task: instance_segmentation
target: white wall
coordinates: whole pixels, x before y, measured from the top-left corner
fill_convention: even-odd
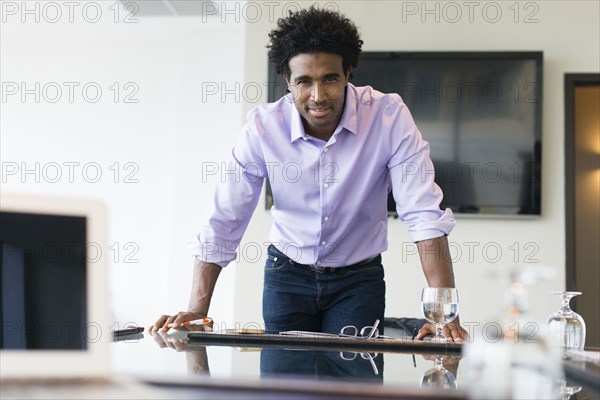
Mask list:
[[[208,104],[202,96],[202,82],[217,81],[238,82],[242,80],[245,52],[243,23],[224,24],[198,18],[142,17],[134,23],[113,22],[112,2],[94,2],[103,6],[102,18],[96,23],[87,22],[79,11],[74,13],[74,23],[68,22],[68,8],[63,8],[63,19],[56,23],[49,23],[42,14],[39,23],[29,14],[23,23],[20,12],[15,16],[5,14],[1,29],[1,64],[3,91],[1,127],[2,192],[97,198],[103,201],[108,208],[109,248],[102,250],[109,262],[112,320],[122,325],[130,321],[147,327],[162,313],[172,313],[186,308],[191,285],[192,261],[186,244],[196,232],[211,195],[216,178],[201,180],[202,163],[218,162],[226,156],[242,122],[241,102]],[[231,322],[233,315],[233,286],[235,273],[233,269],[220,280],[213,310],[220,320]],[[13,82],[32,90],[39,81],[41,89],[49,82],[57,82],[63,89],[63,97],[53,104],[56,92],[40,90],[39,104],[32,94],[22,100],[20,94],[10,95]],[[138,103],[115,102],[111,85],[118,81],[122,95],[133,92],[124,84],[131,82],[139,91],[131,98]],[[82,97],[81,89],[88,82],[97,83],[103,92],[98,102],[92,104]],[[103,177],[95,184],[95,168],[90,168],[84,176],[81,169],[86,164],[100,167]],[[69,102],[68,89],[62,82],[77,82],[73,102]],[[39,163],[39,176],[22,174],[22,167],[34,168]],[[67,162],[79,162],[72,180],[68,176]],[[120,173],[115,184],[114,162],[119,162]],[[62,178],[56,180],[54,165],[59,165]],[[15,164],[19,169],[15,175],[7,174]],[[127,173],[134,173],[128,177],[138,183],[127,183]]]
[[[87,103],[77,90],[74,104],[64,98],[57,103],[34,102],[29,94],[23,103],[18,95],[1,102],[1,155],[3,166],[25,162],[30,169],[34,163],[97,162],[104,173],[99,183],[87,183],[78,168],[73,184],[64,176],[59,183],[35,182],[32,176],[7,176],[1,187],[4,191],[92,197],[104,200],[109,210],[109,242],[121,244],[119,262],[111,262],[111,302],[115,321],[148,324],[159,314],[185,308],[190,287],[191,261],[185,244],[197,229],[217,177],[201,178],[202,163],[221,162],[227,155],[242,124],[245,111],[267,98],[252,100],[253,94],[238,92],[221,99],[220,94],[202,99],[203,87],[214,82],[232,88],[249,83],[264,84],[267,76],[267,34],[279,16],[297,3],[258,4],[261,15],[237,12],[204,21],[200,18],[140,18],[137,24],[114,23],[107,3],[102,21],[94,25],[76,17],[76,23],[21,22],[18,16],[1,23],[1,82],[42,82],[98,82],[105,92],[98,104]],[[548,291],[564,288],[564,238],[563,75],[567,72],[597,72],[599,68],[599,3],[594,1],[542,1],[522,3],[517,23],[510,2],[497,2],[503,13],[498,23],[487,22],[481,12],[487,2],[479,2],[471,21],[463,5],[463,16],[456,24],[445,21],[455,15],[442,13],[438,23],[433,15],[403,15],[403,7],[421,7],[421,2],[351,1],[320,3],[343,11],[360,26],[366,50],[544,50],[543,193],[543,217],[533,220],[461,219],[450,238],[463,252],[455,263],[463,321],[482,321],[502,300],[501,284],[486,277],[486,268],[501,269],[513,263],[515,243],[520,250],[516,260],[523,263],[527,254],[532,255],[536,265],[552,265],[558,268],[557,277],[532,289],[531,309],[536,319],[543,319],[559,305]],[[419,289],[426,284],[416,255],[405,255],[411,246],[403,224],[390,220],[389,251],[384,254],[388,286],[387,316],[419,316]],[[232,264],[221,276],[210,313],[227,324],[261,322],[262,255],[260,261]],[[242,244],[251,258],[252,243],[265,243],[271,219],[261,200]],[[136,104],[114,103],[110,87],[115,82],[137,84]],[[119,161],[122,174],[125,162],[136,163],[138,183],[113,182],[113,171],[108,168]],[[488,244],[501,247],[502,258],[488,263],[482,248]],[[136,263],[124,263],[124,245],[131,241],[137,246]],[[467,243],[477,242],[473,258],[469,257]],[[538,22],[522,23],[532,11]],[[487,19],[494,18],[493,9],[488,9]],[[115,251],[104,249],[112,259]]]

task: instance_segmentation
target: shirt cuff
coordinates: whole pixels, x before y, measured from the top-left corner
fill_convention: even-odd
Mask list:
[[[453,212],[447,207],[438,219],[427,221],[421,221],[410,227],[408,231],[412,241],[415,242],[432,239],[450,234],[456,224]]]
[[[201,242],[198,236],[195,236],[191,242],[188,242],[188,247],[192,256],[202,261],[215,264],[223,268],[236,258],[236,252],[224,251],[228,246],[219,246],[215,243],[211,243]]]

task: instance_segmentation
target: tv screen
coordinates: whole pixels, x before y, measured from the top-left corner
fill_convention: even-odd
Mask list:
[[[435,181],[445,193],[441,208],[450,208],[457,214],[494,215],[540,215],[540,202],[542,75],[543,52],[364,52],[357,67],[353,71],[352,83],[357,86],[369,85],[382,92],[399,94],[410,110],[423,137],[430,143],[431,155],[435,168]],[[287,92],[285,82],[270,66],[269,75],[269,101],[275,101]],[[395,203],[390,192],[388,200],[388,212],[395,214]],[[267,202],[270,201],[270,188],[267,184]]]

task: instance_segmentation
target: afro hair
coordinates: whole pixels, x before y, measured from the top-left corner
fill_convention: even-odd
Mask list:
[[[337,54],[342,57],[344,71],[348,71],[349,66],[356,67],[360,55],[363,42],[360,38],[356,25],[343,15],[330,10],[320,9],[311,6],[310,8],[301,10],[296,12],[290,11],[288,17],[279,19],[276,28],[269,33],[270,42],[267,46],[269,50],[268,54],[270,62],[274,65],[278,74],[289,77],[291,72],[288,63],[289,59],[299,54],[312,54],[322,52]]]

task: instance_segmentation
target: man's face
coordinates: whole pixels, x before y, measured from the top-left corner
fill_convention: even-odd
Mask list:
[[[288,63],[290,70],[290,76],[285,78],[294,100],[295,106],[303,119],[305,131],[312,136],[328,139],[332,135],[342,116],[345,97],[345,89],[352,67],[344,74],[341,55],[329,53],[318,53],[314,54],[299,54],[291,58]]]

